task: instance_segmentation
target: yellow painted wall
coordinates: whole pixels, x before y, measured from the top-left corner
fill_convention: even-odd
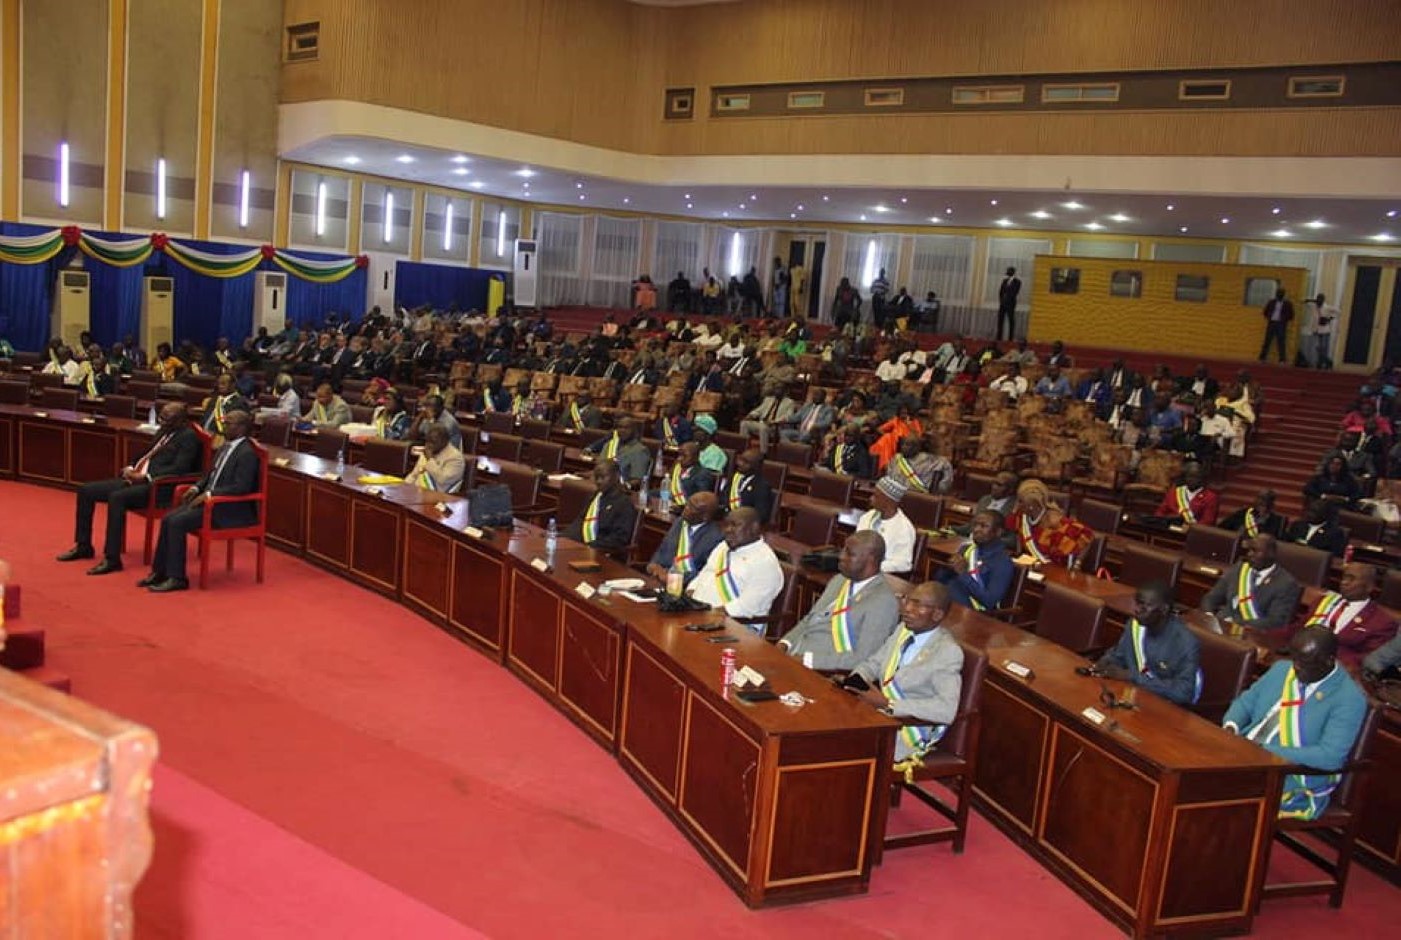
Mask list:
[[[1072,346],[1084,345],[1242,359],[1257,357],[1265,331],[1260,307],[1243,305],[1246,283],[1249,278],[1274,278],[1281,282],[1295,306],[1296,318],[1301,317],[1306,272],[1299,268],[1118,259],[1101,259],[1037,255],[1030,284],[1024,282],[1023,293],[1031,298],[1031,313],[1027,331],[1031,340],[1048,342],[1059,339]],[[1174,298],[1178,274],[1210,277],[1207,303],[1180,302]],[[1142,271],[1142,295],[1137,298],[1110,297],[1111,276],[1118,270]],[[1060,294],[1050,292],[1052,268],[1079,268],[1080,282],[1078,294]],[[1288,356],[1292,359],[1296,347],[1297,319],[1288,331]]]

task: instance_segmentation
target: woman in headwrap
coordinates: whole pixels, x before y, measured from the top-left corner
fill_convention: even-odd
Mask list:
[[[1082,523],[1070,517],[1064,509],[1052,502],[1048,487],[1039,479],[1027,479],[1018,486],[1016,508],[1009,518],[1009,525],[1017,540],[1019,553],[1034,558],[1039,563],[1067,565],[1080,557],[1093,541],[1094,532]]]

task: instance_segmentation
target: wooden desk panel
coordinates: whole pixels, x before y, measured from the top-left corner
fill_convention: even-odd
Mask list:
[[[552,699],[557,686],[560,626],[563,602],[550,585],[534,572],[513,567],[509,575],[508,616],[509,632],[506,665]]]
[[[15,452],[15,439],[17,419],[10,415],[0,415],[0,478],[12,478],[16,473]]]
[[[559,700],[584,728],[611,748],[616,733],[621,687],[623,633],[612,618],[601,617],[571,601],[564,601],[561,627],[558,678]],[[613,603],[626,604],[631,602],[620,599]]]
[[[306,542],[306,524],[308,479],[303,475],[282,471],[275,467],[270,467],[268,477],[267,508],[267,535],[270,542],[283,549],[298,554],[303,552]]]
[[[756,792],[762,750],[724,712],[692,693],[688,697],[683,739],[681,779],[677,802],[679,813],[708,847],[711,855],[741,881],[747,882],[755,824]]]
[[[430,618],[440,622],[447,621],[450,613],[452,576],[453,536],[446,528],[407,513],[404,518],[403,541],[403,566],[400,584],[404,602]]]
[[[1051,724],[1047,715],[999,686],[990,683],[985,686],[983,700],[983,723],[978,756],[979,766],[974,788],[991,812],[999,814],[1027,834],[1033,831],[1040,799],[1040,783],[1045,778],[1044,767],[1050,738]]]
[[[333,482],[312,479],[308,482],[306,501],[306,554],[311,558],[341,571],[349,570],[351,533],[351,492]]]
[[[490,549],[490,543],[482,545],[470,539],[454,539],[452,560],[451,601],[448,623],[474,641],[488,648],[499,661],[504,661],[504,636],[508,569],[501,554]]]
[[[69,463],[67,473],[67,481],[75,485],[96,480],[110,479],[117,476],[121,466],[117,436],[106,430],[89,429],[74,427],[69,431]]]
[[[1397,785],[1401,777],[1401,720],[1393,713],[1384,713],[1374,739],[1372,757],[1377,765],[1369,781],[1359,837],[1359,842],[1367,852],[1390,868],[1390,873],[1394,876],[1401,865],[1401,786]]]
[[[629,643],[626,656],[623,721],[619,742],[619,757],[626,768],[644,776],[655,797],[675,809],[687,702],[686,684],[662,660],[636,644]],[[629,708],[631,702],[646,703],[645,709]]]
[[[67,480],[69,438],[65,427],[41,419],[35,420],[21,418],[17,426],[18,476],[39,482],[65,484]]]
[[[358,496],[351,501],[350,523],[351,535],[348,569],[353,577],[375,590],[394,596],[398,590],[401,509],[393,503]]]

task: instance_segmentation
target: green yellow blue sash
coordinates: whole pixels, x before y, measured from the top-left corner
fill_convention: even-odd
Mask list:
[[[570,407],[570,416],[572,424],[576,430],[582,430],[584,426],[584,420],[581,411],[576,402],[571,402]]]
[[[851,592],[852,582],[847,578],[839,590],[832,607],[830,618],[830,625],[834,650],[838,653],[845,653],[854,650],[851,628]]]
[[[591,544],[597,539],[598,531],[598,519],[602,494],[595,494],[586,510],[581,529],[582,540],[587,544]]]
[[[1046,563],[1049,559],[1036,544],[1032,525],[1027,515],[1023,512],[1020,517],[1019,534],[1023,551],[1032,555],[1038,563]]]
[[[606,459],[616,459],[620,441],[616,431],[607,441],[601,451],[601,456]]]
[[[1297,774],[1286,775],[1281,803],[1280,817],[1315,819],[1326,807],[1332,793],[1341,779],[1340,774],[1306,776]],[[1284,679],[1280,697],[1278,733],[1280,746],[1296,749],[1305,745],[1302,729],[1302,712],[1305,701],[1302,687],[1292,666]]]
[[[919,492],[928,492],[928,489],[903,454],[897,454],[893,457],[892,462],[910,489]]]
[[[727,604],[738,598],[740,592],[738,584],[731,569],[730,552],[727,544],[719,547],[717,551],[722,552],[715,576],[717,593],[723,604]]]
[[[1145,645],[1146,637],[1146,628],[1135,618],[1131,618],[1127,627],[1131,633],[1136,669],[1141,675],[1149,675],[1151,671],[1148,662]]]
[[[968,575],[982,587],[981,566],[981,561],[978,557],[976,544],[971,542],[963,548],[961,552],[968,565]],[[968,599],[973,609],[980,611],[986,610],[986,605],[970,594]]]
[[[834,448],[833,461],[833,472],[840,474],[845,474],[846,453],[851,445],[839,444]]]
[[[1244,529],[1247,536],[1253,538],[1259,535],[1259,527],[1253,509],[1247,509],[1244,518]]]
[[[670,420],[664,418],[661,423],[666,446],[672,447],[676,446],[677,442],[674,429]]]
[[[684,505],[686,499],[684,490],[682,486],[682,467],[678,461],[673,467],[667,478],[667,489],[670,501],[675,506]]]
[[[1178,512],[1185,524],[1194,524],[1197,520],[1191,508],[1190,494],[1188,488],[1180,485],[1174,489],[1174,497]]]
[[[1255,580],[1252,574],[1253,569],[1247,564],[1241,564],[1238,579],[1236,600],[1234,606],[1239,616],[1245,620],[1258,620],[1260,616],[1260,611],[1254,600]]]
[[[512,413],[517,416],[522,417],[529,415],[530,405],[530,398],[518,394],[513,398]]]
[[[741,507],[741,486],[743,478],[741,474],[734,473],[730,482],[729,493],[727,502],[728,509],[732,511]]]
[[[1338,593],[1330,591],[1321,598],[1307,621],[1305,626],[1321,626],[1336,632],[1337,623],[1348,601]]]
[[[693,555],[690,547],[689,524],[683,521],[680,524],[674,561],[675,565],[679,566],[683,573],[690,574],[694,569]]]
[[[913,639],[914,635],[902,622],[896,632],[891,654],[884,667],[881,679],[881,688],[887,699],[892,702],[901,700],[906,697],[894,677],[901,664],[901,660],[907,641]],[[910,725],[904,725],[898,735],[916,755],[921,755],[936,743],[946,730],[946,726],[933,727]]]

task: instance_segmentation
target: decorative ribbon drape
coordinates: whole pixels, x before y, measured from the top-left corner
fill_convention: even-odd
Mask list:
[[[131,267],[144,263],[156,252],[162,252],[170,259],[199,274],[220,278],[238,277],[256,269],[263,261],[268,261],[297,278],[318,283],[334,283],[367,266],[368,258],[364,255],[331,260],[316,260],[297,256],[269,244],[230,254],[214,254],[171,239],[163,233],[127,239],[108,239],[86,234],[74,225],[30,236],[0,236],[0,262],[29,265],[45,262],[67,247],[74,246],[93,259],[115,267]]]

